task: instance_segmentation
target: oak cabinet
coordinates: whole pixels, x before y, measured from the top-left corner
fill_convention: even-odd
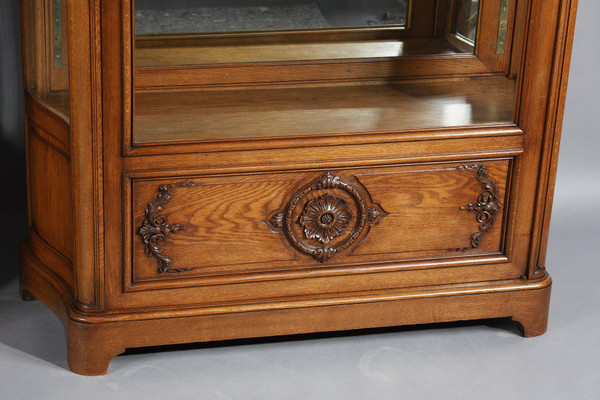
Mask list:
[[[546,331],[551,282],[544,261],[576,6],[576,0],[344,0],[296,1],[124,0],[118,1],[22,0],[29,192],[29,237],[20,244],[22,297],[40,299],[58,315],[65,327],[70,368],[80,374],[104,374],[112,357],[131,347],[490,318],[512,317],[529,337]]]

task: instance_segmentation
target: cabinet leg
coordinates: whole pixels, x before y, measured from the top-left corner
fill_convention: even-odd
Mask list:
[[[547,331],[548,313],[541,313],[543,314],[531,315],[513,316],[512,320],[516,322],[518,325],[519,330],[524,337],[533,337],[541,335]]]
[[[108,368],[110,363],[113,358],[123,351],[109,348],[106,344],[100,344],[96,346],[81,342],[68,343],[68,363],[70,370],[77,374],[90,376],[97,375],[103,375],[107,374]]]
[[[512,320],[517,322],[519,329],[524,337],[532,337],[541,335],[546,332],[547,328],[550,300],[551,286],[549,285],[542,289],[529,292],[527,297],[523,299],[522,303],[518,307],[517,312],[512,316]],[[550,280],[549,276],[546,280]]]
[[[32,301],[37,300],[35,296],[29,291],[27,286],[25,276],[26,276],[26,272],[30,267],[28,260],[28,239],[22,239],[19,244],[19,291],[22,301]]]
[[[33,301],[37,300],[34,295],[30,292],[26,288],[20,287],[20,295],[22,300],[25,301]]]
[[[118,340],[111,340],[105,329],[102,325],[82,324],[72,321],[70,321],[68,328],[67,342],[68,362],[69,368],[74,372],[81,375],[104,375],[107,373],[109,364],[114,357],[124,352],[125,348],[121,346]]]
[[[25,282],[23,274],[24,267],[22,266],[21,265],[19,280],[19,290],[20,296],[23,301],[32,301],[37,300],[35,296],[30,292]]]

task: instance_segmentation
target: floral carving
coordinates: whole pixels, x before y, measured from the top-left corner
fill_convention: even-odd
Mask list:
[[[463,165],[456,168],[460,170],[476,170],[477,180],[482,184],[482,191],[479,195],[476,203],[469,203],[459,209],[467,211],[476,215],[476,219],[479,224],[479,230],[471,235],[469,246],[461,248],[453,249],[461,253],[479,247],[483,236],[490,231],[494,222],[496,213],[502,207],[498,200],[498,189],[492,181],[488,177],[487,166],[474,164],[475,165]]]
[[[148,203],[145,212],[145,218],[137,232],[140,236],[145,246],[145,251],[148,257],[155,257],[159,266],[158,271],[160,273],[171,272],[169,273],[187,271],[191,269],[175,269],[169,268],[172,262],[171,258],[164,254],[162,246],[170,235],[185,229],[185,227],[178,224],[172,224],[167,223],[167,215],[163,214],[163,207],[172,197],[170,190],[176,187],[188,187],[197,186],[197,184],[192,182],[182,182],[169,185],[161,185],[158,189],[158,195],[156,201]]]
[[[333,239],[345,233],[346,229],[352,218],[352,214],[347,203],[343,198],[327,194],[308,202],[304,208],[304,212],[300,217],[299,221],[303,228],[305,237],[309,239],[316,239],[322,243],[328,243]]]
[[[272,212],[265,222],[269,227],[274,229],[273,233],[279,233],[297,250],[312,257],[322,263],[327,261],[339,253],[362,242],[371,227],[377,225],[387,214],[380,205],[372,203],[366,189],[359,183],[351,183],[331,173],[327,172],[295,193],[283,210],[276,210]],[[303,234],[297,234],[298,227]]]

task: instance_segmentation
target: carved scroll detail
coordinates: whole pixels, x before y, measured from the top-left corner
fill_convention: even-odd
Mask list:
[[[272,211],[265,223],[279,233],[297,250],[312,257],[323,264],[337,254],[362,241],[371,227],[377,225],[387,214],[380,205],[372,203],[366,189],[359,183],[351,183],[331,173],[327,172],[314,181],[303,187],[293,195],[283,210]]]
[[[145,212],[145,218],[137,232],[140,236],[145,246],[146,255],[157,259],[159,273],[174,273],[188,271],[193,268],[174,269],[169,267],[172,263],[171,258],[163,253],[163,245],[171,234],[179,232],[187,228],[178,224],[167,224],[167,215],[162,214],[164,205],[172,198],[171,189],[176,188],[199,186],[193,182],[181,182],[172,184],[159,186],[157,199],[153,202],[148,203]]]
[[[493,182],[488,177],[487,167],[483,165],[473,164],[471,165],[464,165],[456,167],[459,170],[475,170],[477,179],[482,184],[482,190],[477,199],[476,203],[469,203],[465,206],[460,207],[460,209],[476,214],[475,216],[479,226],[478,232],[473,233],[470,237],[470,242],[469,246],[453,249],[458,252],[463,252],[478,248],[484,235],[490,231],[494,222],[497,211],[502,207],[498,200],[498,189]]]

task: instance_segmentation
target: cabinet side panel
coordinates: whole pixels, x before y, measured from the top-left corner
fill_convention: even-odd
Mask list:
[[[44,248],[59,258],[66,259],[69,263],[56,263],[56,265],[48,265],[68,281],[72,281],[72,262],[74,254],[73,243],[73,229],[70,162],[67,155],[44,139],[43,131],[40,135],[37,129],[29,128],[28,137],[28,150],[30,222],[30,230],[33,242],[42,242],[32,248]],[[49,259],[41,254],[35,254],[42,259]]]
[[[541,241],[536,268],[536,275],[545,273],[546,258],[552,205],[554,197],[554,191],[558,160],[558,155],[562,129],[565,104],[573,41],[578,0],[570,0],[563,3],[561,24],[558,37],[558,50],[555,56],[555,77],[554,96],[556,96],[555,107],[550,111],[555,113],[550,115],[552,119],[549,126],[546,141],[548,148],[542,161],[548,170],[545,183],[545,192],[542,190],[540,201],[543,205],[544,214],[541,224]]]

